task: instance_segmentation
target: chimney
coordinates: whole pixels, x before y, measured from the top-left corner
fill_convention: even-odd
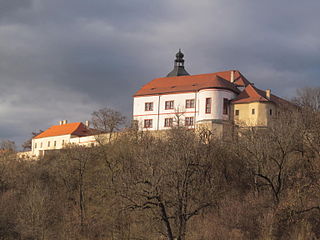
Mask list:
[[[63,120],[63,124],[67,124],[67,120]]]
[[[266,91],[266,98],[270,100],[271,96],[271,91],[272,90],[268,89]]]
[[[230,78],[231,83],[234,83],[234,79],[235,81],[234,76],[234,72],[235,71],[231,70],[231,80]]]
[[[90,121],[86,120],[85,123],[85,125],[88,129],[90,125]]]
[[[59,121],[59,125],[62,125],[63,123],[63,121]]]

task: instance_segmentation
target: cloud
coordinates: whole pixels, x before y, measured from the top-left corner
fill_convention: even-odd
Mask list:
[[[187,72],[195,74],[220,71],[233,68],[238,69],[260,88],[270,88],[279,95],[291,98],[297,88],[307,85],[319,85],[317,78],[319,71],[320,30],[317,26],[319,21],[317,10],[320,6],[320,2],[315,0],[305,2],[293,0],[271,1],[231,0],[202,0],[198,1],[188,0],[164,0],[160,1],[140,0],[89,0],[54,0],[0,0],[0,138],[8,138],[20,142],[36,129],[44,129],[62,119],[73,121],[82,121],[88,119],[92,111],[104,106],[113,107],[130,117],[132,106],[132,94],[152,78],[164,76],[172,69],[175,52],[181,47],[185,55]]]

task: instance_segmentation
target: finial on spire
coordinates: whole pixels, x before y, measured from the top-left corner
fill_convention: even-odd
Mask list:
[[[180,76],[189,75],[189,74],[184,68],[184,55],[181,51],[181,48],[179,48],[179,50],[176,54],[176,59],[174,61],[174,68],[167,76],[167,77],[176,76]]]
[[[175,66],[184,66],[184,61],[183,57],[184,59],[184,54],[182,53],[180,47],[179,50],[177,54],[176,55]]]

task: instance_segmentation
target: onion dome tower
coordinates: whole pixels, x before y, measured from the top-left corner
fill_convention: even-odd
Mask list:
[[[190,75],[185,69],[184,66],[184,55],[181,51],[181,49],[180,48],[177,54],[176,53],[176,58],[174,62],[174,68],[171,72],[167,74],[167,77],[183,76]]]

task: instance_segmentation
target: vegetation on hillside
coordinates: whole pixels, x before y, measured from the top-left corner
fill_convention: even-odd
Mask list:
[[[182,127],[173,128],[160,138],[146,132],[139,132],[134,129],[129,129],[106,144],[90,148],[75,146],[67,148],[60,152],[48,155],[38,161],[24,161],[16,159],[13,154],[2,154],[0,160],[0,239],[46,240],[53,239],[128,240],[177,239],[181,240],[242,239],[320,239],[320,233],[320,115],[318,105],[313,102],[308,105],[310,90],[302,90],[296,101],[300,108],[284,109],[279,112],[268,129],[257,129],[235,130],[233,136],[223,140],[215,139],[210,132],[195,133]]]

